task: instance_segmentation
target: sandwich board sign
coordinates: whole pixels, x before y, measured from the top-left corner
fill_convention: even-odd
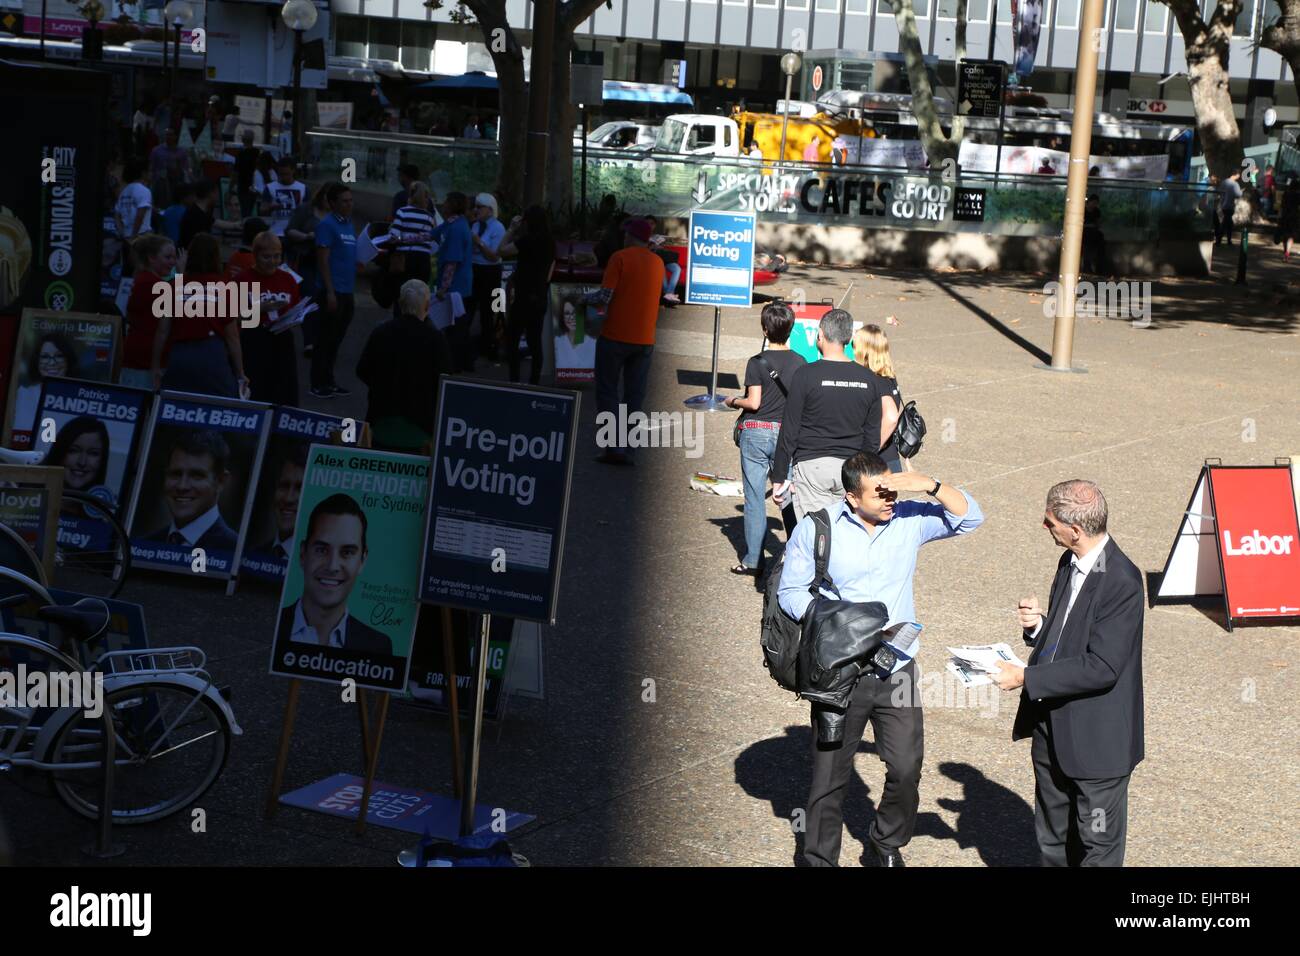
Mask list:
[[[741,307],[748,308],[752,304],[754,252],[755,248],[756,212],[741,213],[706,210],[692,210],[688,224],[686,304]]]
[[[1290,465],[1230,466],[1206,464],[1202,469],[1169,554],[1157,594],[1157,600],[1186,599],[1202,595],[1223,595],[1229,631],[1235,620],[1283,621],[1300,618],[1300,525]]]

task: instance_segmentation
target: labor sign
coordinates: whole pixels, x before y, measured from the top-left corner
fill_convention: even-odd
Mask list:
[[[812,72],[811,83],[814,91],[820,91],[824,80],[824,71],[822,65],[816,65]]]
[[[1300,618],[1300,528],[1290,466],[1281,464],[1269,466],[1237,466],[1208,465],[1203,468],[1169,557],[1157,597],[1166,598],[1223,593],[1230,630],[1234,620]]]

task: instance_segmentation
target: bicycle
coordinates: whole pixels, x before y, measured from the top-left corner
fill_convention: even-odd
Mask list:
[[[79,490],[64,488],[59,513],[52,585],[58,589],[107,598],[117,598],[125,585],[131,566],[131,555],[129,538],[117,512],[107,502]],[[0,464],[36,466],[46,459],[46,452],[26,452],[0,447]],[[43,570],[40,579],[45,579]]]
[[[68,655],[50,643],[19,634],[0,632],[0,667],[31,656],[42,658],[79,678],[83,673],[100,682],[103,712],[113,721],[111,822],[137,825],[163,819],[197,801],[218,779],[229,755],[231,736],[243,733],[229,704],[206,671],[206,655],[198,647],[184,646],[146,650],[106,651],[86,662],[90,649],[107,631],[110,613],[102,600],[87,597],[67,606],[56,605],[40,582],[7,568],[0,568],[0,582],[10,594],[0,599],[0,608],[36,599],[41,605],[38,616],[72,638],[76,653]],[[71,810],[88,819],[99,818],[106,784],[104,759],[99,756],[106,744],[103,718],[78,705],[43,709],[0,704],[0,771],[17,766],[48,772],[55,793]]]

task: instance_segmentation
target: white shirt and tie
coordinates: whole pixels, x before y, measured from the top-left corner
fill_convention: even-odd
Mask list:
[[[1068,602],[1061,622],[1056,644],[1043,650],[1050,651],[1052,655],[1047,662],[1053,660],[1071,610],[1087,576],[1093,569],[1109,540],[1109,534],[1103,534],[1098,543],[1083,557],[1076,555],[1071,556],[1071,575]],[[1036,640],[1042,628],[1045,618],[1041,616],[1039,622],[1029,636]]]

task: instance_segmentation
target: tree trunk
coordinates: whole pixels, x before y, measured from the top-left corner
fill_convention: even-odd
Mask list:
[[[526,116],[524,112],[526,97],[522,47],[508,21],[504,0],[466,0],[466,5],[477,21],[497,73],[499,89],[499,167],[494,193],[501,208],[520,208],[524,199],[523,177],[526,136]]]
[[[950,136],[945,136],[935,103],[932,88],[920,45],[912,0],[891,0],[899,34],[899,43],[908,75],[912,98],[912,110],[917,122],[919,135],[931,168],[938,169],[949,159],[957,161],[964,132],[964,117],[957,115],[952,116]],[[959,0],[956,58],[958,62],[965,57],[966,14],[967,0]]]
[[[1260,46],[1277,53],[1283,58],[1291,69],[1298,94],[1300,94],[1300,0],[1279,0],[1281,11],[1280,17],[1273,24],[1265,26],[1260,39]]]
[[[555,214],[568,209],[573,200],[573,132],[576,122],[576,109],[570,102],[571,32],[557,27],[556,46],[553,56],[549,111],[549,128],[546,201]]]
[[[1241,0],[1219,0],[1207,24],[1201,17],[1196,0],[1164,0],[1173,12],[1184,41],[1189,83],[1196,119],[1197,128],[1209,173],[1221,180],[1240,168],[1244,154],[1230,92],[1228,65],[1232,27],[1241,7]]]

